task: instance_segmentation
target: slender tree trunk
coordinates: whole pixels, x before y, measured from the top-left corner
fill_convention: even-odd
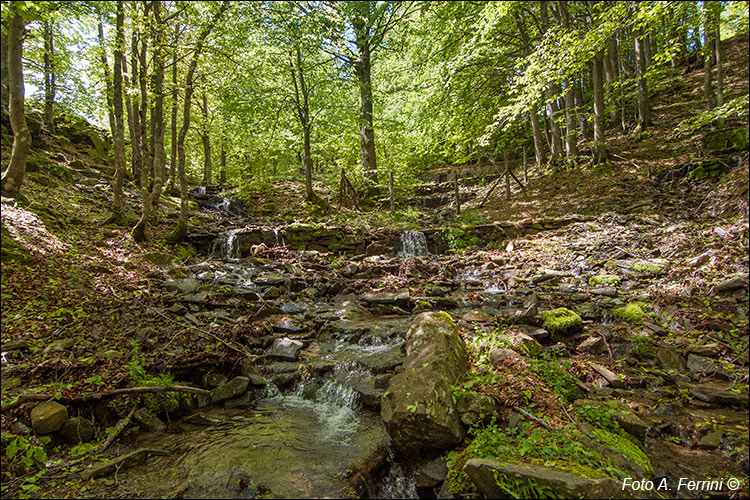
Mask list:
[[[122,0],[118,0],[117,4],[116,27],[116,38],[114,54],[113,85],[113,100],[115,120],[114,140],[114,153],[115,173],[113,185],[113,215],[116,220],[123,220],[124,214],[123,181],[126,167],[125,148],[125,141],[123,107],[122,76],[124,41],[124,10]]]
[[[589,124],[583,111],[585,107],[581,85],[576,79],[572,87],[574,95],[574,100],[580,133],[582,137],[588,140],[591,140],[593,136]]]
[[[164,75],[165,71],[164,56],[164,46],[166,45],[164,37],[164,23],[161,17],[161,2],[154,2],[154,51],[152,60],[154,65],[153,82],[153,101],[151,122],[152,126],[153,162],[153,169],[154,181],[152,195],[152,202],[153,208],[152,217],[157,216],[160,198],[165,182],[166,157],[164,139],[165,135],[164,106],[165,93],[164,88]]]
[[[177,65],[178,55],[176,49],[173,54],[172,65],[172,91],[171,114],[171,136],[170,159],[169,190],[170,193],[175,190],[175,183],[177,163],[177,126],[178,104],[177,69]],[[177,38],[179,27],[175,25],[175,38]]]
[[[715,25],[715,35],[714,39],[715,47],[715,56],[717,72],[716,87],[716,106],[721,108],[724,104],[723,85],[723,71],[721,57],[721,43],[720,22],[720,18],[722,6],[720,2],[716,2],[717,6],[715,13],[715,17],[714,21]],[[719,125],[723,126],[725,120],[721,119],[719,121]]]
[[[54,102],[56,91],[54,60],[54,40],[52,26],[53,20],[47,19],[44,23],[44,55],[43,59],[44,69],[44,85],[45,103],[44,122],[49,132],[54,132]]]
[[[202,106],[200,106],[203,117],[203,129],[201,133],[201,137],[203,146],[204,156],[203,183],[207,187],[212,181],[212,172],[211,149],[209,126],[209,115],[206,91],[202,92]]]
[[[220,185],[225,186],[227,178],[226,177],[226,160],[225,139],[222,133],[221,145],[220,158]]]
[[[99,15],[98,30],[98,35],[100,46],[100,60],[104,74],[107,107],[110,129],[111,132],[114,136],[115,127],[115,123],[112,96],[112,84],[110,71],[107,58],[107,50],[103,30],[103,15],[100,11]]]
[[[143,161],[141,143],[140,98],[135,94],[132,99],[132,106],[129,110],[132,124],[131,133],[131,146],[132,152],[131,157],[133,178],[137,186],[141,187],[141,174]],[[134,28],[131,39],[131,88],[135,90],[138,86],[139,64],[138,34]],[[131,97],[128,97],[129,102]]]
[[[704,64],[704,97],[706,101],[707,110],[711,111],[713,107],[712,68],[711,63],[713,48],[713,40],[714,29],[712,25],[712,15],[710,5],[708,1],[703,1],[704,44],[703,48]]]
[[[535,150],[535,154],[537,166],[541,166],[546,160],[543,135],[537,112],[536,107],[532,106],[529,112]],[[530,54],[530,45],[527,32],[524,24],[516,9],[514,14],[518,29],[520,34],[523,47],[524,55],[527,56]]]
[[[360,95],[360,121],[361,143],[361,159],[363,171],[368,181],[374,186],[378,183],[376,156],[373,120],[373,101],[371,77],[371,56],[369,42],[363,34],[364,26],[360,21],[355,21],[354,26],[358,58],[355,64],[355,68],[358,80]]]
[[[142,210],[141,216],[138,222],[134,227],[131,233],[134,241],[141,242],[146,240],[146,228],[151,216],[152,202],[150,184],[150,180],[152,169],[152,159],[149,155],[148,151],[147,130],[147,109],[148,95],[146,81],[146,77],[147,59],[146,55],[147,45],[145,31],[141,33],[140,52],[139,51],[140,64],[139,83],[140,91],[141,109],[140,119],[141,137],[140,141],[142,162],[141,175]],[[152,3],[144,3],[144,20],[148,19]]]
[[[644,51],[642,30],[640,28],[634,31],[636,62],[635,64],[638,90],[637,95],[639,129],[643,130],[651,125],[648,90],[646,76],[647,69]]]
[[[604,131],[604,102],[603,98],[604,90],[603,78],[604,54],[602,50],[594,56],[593,75],[594,113],[594,155],[595,163],[603,163],[607,161],[607,154]]]
[[[9,76],[8,59],[7,54],[9,53],[8,38],[8,34],[6,29],[2,29],[0,32],[0,117],[4,122],[9,116]],[[6,26],[4,19],[3,21],[3,26]]]
[[[210,22],[199,33],[194,51],[190,60],[184,86],[185,90],[183,105],[183,120],[177,140],[178,166],[178,173],[180,181],[180,190],[181,198],[179,219],[174,231],[170,235],[169,239],[174,242],[182,241],[187,234],[188,225],[189,203],[187,181],[185,173],[185,150],[184,143],[190,124],[190,112],[191,100],[194,89],[194,75],[204,42],[221,16],[229,7],[229,2],[225,0]]]
[[[550,83],[549,87],[552,98],[548,104],[548,109],[550,122],[551,144],[551,159],[554,160],[563,155],[562,134],[558,121],[560,113],[558,102],[558,96],[560,92],[560,86],[556,83]]]
[[[25,25],[22,16],[10,9],[11,15],[7,22],[8,44],[7,56],[8,60],[9,113],[11,127],[13,132],[13,143],[9,165],[2,177],[1,188],[3,195],[14,196],[18,193],[24,179],[26,167],[26,160],[31,144],[31,135],[25,120],[24,107],[23,54],[23,36]]]
[[[565,80],[565,109],[566,131],[565,141],[566,149],[566,156],[569,161],[574,161],[576,156],[578,156],[575,109],[574,94],[571,83],[571,78]]]

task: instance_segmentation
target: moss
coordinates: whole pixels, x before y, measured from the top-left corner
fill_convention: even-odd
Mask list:
[[[635,271],[647,274],[659,274],[664,270],[660,266],[644,263],[640,263],[636,262],[631,265],[631,268]]]
[[[477,491],[475,486],[469,477],[463,469],[467,461],[472,458],[470,448],[467,448],[460,452],[452,451],[446,457],[446,464],[448,468],[447,478],[450,492],[454,494],[469,494]]]
[[[553,335],[562,335],[576,332],[581,329],[583,323],[580,316],[567,308],[562,307],[556,309],[544,312],[542,315],[544,319],[544,328],[548,330]]]
[[[596,276],[592,276],[589,280],[589,284],[593,286],[601,285],[614,286],[620,283],[621,279],[619,276],[613,275],[598,275]]]
[[[440,321],[447,323],[452,330],[458,330],[453,319],[447,312],[443,311],[439,311],[434,313],[433,312],[433,317]]]
[[[636,443],[622,435],[612,433],[602,429],[594,429],[593,434],[601,443],[608,447],[621,453],[639,467],[649,476],[653,474],[653,468],[649,459]]]
[[[617,308],[613,310],[615,317],[619,320],[634,324],[641,324],[647,313],[645,304],[641,302],[634,302],[623,307]]]
[[[632,339],[632,343],[634,352],[639,359],[654,359],[656,356],[658,350],[656,345],[654,343],[649,337],[645,336],[637,336]]]

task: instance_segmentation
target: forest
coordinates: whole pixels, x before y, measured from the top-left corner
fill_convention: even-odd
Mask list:
[[[0,132],[2,176],[0,492],[8,498],[744,498],[750,497],[749,362],[749,9],[748,1],[123,1],[1,1]]]

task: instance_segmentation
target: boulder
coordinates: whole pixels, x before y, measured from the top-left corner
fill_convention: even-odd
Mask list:
[[[170,290],[178,292],[182,294],[186,294],[196,292],[200,287],[200,283],[197,279],[193,278],[184,278],[178,279],[168,280],[164,282],[164,287]]]
[[[544,323],[544,328],[554,336],[563,337],[571,335],[581,330],[583,325],[582,318],[574,312],[566,308],[562,307],[553,310],[547,311],[543,313]]]
[[[518,359],[522,359],[522,356],[515,351],[510,349],[504,348],[492,347],[489,352],[490,361],[493,366],[497,366],[503,359],[507,358]]]
[[[31,422],[34,432],[38,434],[46,434],[54,432],[60,429],[68,418],[68,413],[66,407],[54,401],[45,401],[34,407],[31,411]]]
[[[535,492],[537,498],[547,497],[556,498],[621,498],[623,495],[619,484],[610,478],[598,479],[591,479],[543,465],[518,463],[502,463],[496,460],[480,459],[469,459],[463,469],[485,498],[507,498],[511,495],[516,496],[519,492],[506,490],[502,484],[520,484],[532,488],[544,488]]]
[[[448,470],[443,459],[439,458],[425,464],[418,469],[416,474],[415,481],[417,487],[433,488],[441,484],[447,478]]]
[[[480,422],[488,423],[492,417],[496,415],[496,408],[494,400],[489,396],[474,392],[466,392],[459,397],[456,404],[456,410],[458,411],[461,422],[466,426],[470,426]]]
[[[443,312],[427,312],[419,315],[412,324],[406,336],[404,371],[395,375],[391,380],[382,399],[381,416],[396,448],[409,454],[421,450],[440,450],[459,444],[463,437],[459,416],[454,406],[450,388],[466,371],[468,364],[468,356],[462,339],[451,317]]]
[[[738,289],[748,287],[748,280],[747,276],[739,276],[733,278],[727,279],[715,285],[714,290],[715,293],[726,293],[731,292]]]
[[[747,391],[737,394],[729,391],[719,390],[710,387],[702,386],[695,386],[690,389],[690,395],[699,400],[707,403],[722,406],[730,406],[744,408],[748,408],[748,395]]]
[[[162,432],[166,430],[166,424],[146,408],[141,408],[133,414],[136,421],[146,430],[152,432]]]
[[[64,441],[70,444],[76,444],[91,441],[94,437],[95,432],[93,426],[90,421],[82,417],[75,417],[66,421],[62,426],[60,430],[60,435]]]
[[[249,378],[241,376],[238,376],[211,391],[211,403],[218,403],[240,396],[246,392],[249,384]]]
[[[276,321],[272,324],[272,328],[274,332],[285,333],[300,333],[305,331],[304,326],[294,319],[289,317],[282,317]]]
[[[302,342],[286,338],[276,338],[273,343],[266,351],[265,353],[268,358],[285,361],[295,361],[299,358],[299,353],[303,346]]]

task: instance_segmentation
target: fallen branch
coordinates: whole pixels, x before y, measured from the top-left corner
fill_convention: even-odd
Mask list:
[[[84,395],[73,398],[60,397],[57,401],[64,403],[79,403],[127,394],[178,392],[190,393],[209,396],[211,392],[202,389],[184,386],[155,386],[151,387],[137,387],[117,389],[88,395]],[[15,402],[3,406],[1,410],[5,411],[14,408],[26,402],[37,401],[55,400],[55,395],[51,394],[21,394]]]
[[[131,423],[131,419],[136,411],[137,405],[134,405],[126,417],[118,421],[114,428],[114,432],[98,447],[94,453],[96,455],[103,453],[109,446],[127,426]]]
[[[607,341],[605,336],[602,332],[598,331],[596,331],[601,337],[608,351],[608,352],[610,363],[613,363],[613,354],[611,349]]]
[[[546,429],[549,429],[549,424],[543,420],[539,418],[528,412],[522,408],[513,405],[512,409],[528,419],[540,425]]]
[[[187,323],[178,322],[172,318],[161,312],[151,307],[150,310],[168,320],[178,324],[179,326],[190,328],[196,331],[203,333],[212,337],[220,343],[234,350],[243,354],[248,354],[248,352],[234,346],[228,343],[213,333],[194,326]]]

